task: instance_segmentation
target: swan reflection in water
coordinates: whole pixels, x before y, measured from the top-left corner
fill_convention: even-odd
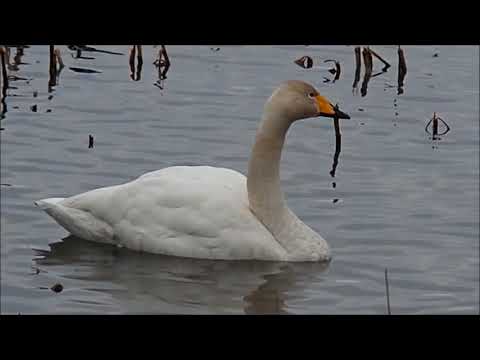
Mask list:
[[[38,268],[37,273],[46,274],[41,276],[56,277],[52,282],[63,282],[64,288],[62,295],[71,302],[69,310],[74,302],[79,306],[88,301],[77,299],[79,289],[88,291],[88,297],[92,297],[92,291],[102,293],[97,297],[103,299],[108,298],[108,304],[99,304],[98,312],[102,312],[105,306],[116,309],[116,313],[181,313],[204,314],[227,313],[266,314],[288,314],[289,292],[302,290],[302,284],[321,281],[322,272],[327,269],[329,263],[289,263],[258,261],[217,261],[183,258],[134,252],[127,249],[85,241],[70,235],[61,241],[49,245],[50,250],[35,250],[37,256],[34,260]],[[70,299],[67,295],[72,286],[75,291]],[[95,299],[89,299],[88,304],[95,304]]]

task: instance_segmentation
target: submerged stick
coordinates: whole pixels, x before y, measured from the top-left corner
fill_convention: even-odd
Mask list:
[[[387,306],[387,311],[388,315],[391,315],[390,302],[389,290],[388,275],[388,271],[386,267],[385,269],[385,278],[386,288]]]

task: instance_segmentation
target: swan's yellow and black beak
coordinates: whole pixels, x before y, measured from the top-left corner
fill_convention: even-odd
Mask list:
[[[316,95],[315,98],[319,113],[318,116],[329,117],[343,119],[350,119],[349,115],[339,110],[337,105],[334,107],[327,99],[320,95]]]

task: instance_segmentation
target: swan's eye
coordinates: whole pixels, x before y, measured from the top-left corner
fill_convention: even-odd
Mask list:
[[[313,99],[315,96],[316,95],[312,92],[313,93],[309,93],[308,96],[308,97]]]

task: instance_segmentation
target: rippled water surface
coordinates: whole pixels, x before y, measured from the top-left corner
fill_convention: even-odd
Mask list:
[[[64,45],[60,47],[65,65],[54,91],[48,92],[49,46],[26,47],[17,69],[8,71],[13,77],[4,102],[6,109],[1,125],[1,313],[142,313],[247,314],[264,313],[323,314],[385,314],[386,308],[384,269],[388,267],[391,308],[393,314],[470,314],[479,312],[479,47],[404,46],[408,70],[402,94],[397,95],[397,46],[374,46],[375,50],[393,65],[387,72],[371,78],[366,96],[351,90],[355,72],[354,46],[233,46],[212,50],[210,46],[166,46],[171,64],[161,89],[153,84],[159,79],[153,62],[159,49],[144,45],[140,81],[131,80],[127,46],[97,46],[125,54],[82,53],[95,59],[75,59]],[[100,187],[129,181],[145,172],[176,164],[230,167],[244,173],[263,104],[280,81],[293,78],[309,81],[353,118],[340,123],[342,139],[334,178],[331,174],[335,151],[335,134],[332,119],[318,118],[296,123],[290,131],[282,161],[282,183],[291,209],[329,241],[334,257],[330,264],[288,264],[284,263],[204,261],[143,254],[91,243],[70,237],[52,219],[33,205],[33,200],[56,196],[67,196]],[[424,130],[434,111],[450,126],[450,131],[434,142]],[[341,74],[337,82],[328,70],[333,64],[323,62],[328,59],[340,60]],[[304,55],[312,56],[314,68],[304,69],[293,62]],[[69,67],[94,69],[100,73],[78,73]],[[64,290],[57,294],[48,288],[59,282]],[[383,65],[374,58],[374,75]],[[94,148],[88,147],[90,133],[94,138]]]

